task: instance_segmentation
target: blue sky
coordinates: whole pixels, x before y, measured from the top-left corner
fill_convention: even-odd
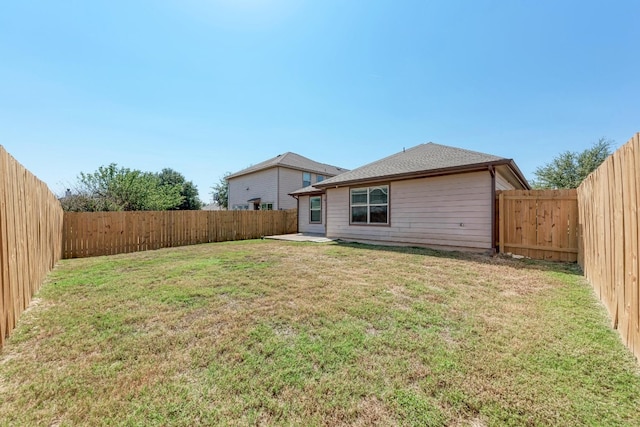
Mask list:
[[[198,185],[202,200],[210,200],[210,188],[227,171],[235,171],[287,151],[346,168],[354,168],[415,145],[430,141],[513,158],[530,180],[534,170],[561,152],[583,150],[604,135],[620,147],[640,128],[640,1],[532,1],[218,0],[42,1],[4,0],[0,14],[0,144],[58,194],[74,183],[79,172],[91,172],[109,163],[152,172],[170,166]]]

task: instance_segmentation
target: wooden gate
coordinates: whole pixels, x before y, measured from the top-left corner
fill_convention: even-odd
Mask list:
[[[502,254],[508,252],[536,259],[559,261],[576,262],[578,258],[578,240],[579,236],[577,194],[575,189],[568,190],[513,190],[497,192],[497,209],[498,243],[499,250]]]

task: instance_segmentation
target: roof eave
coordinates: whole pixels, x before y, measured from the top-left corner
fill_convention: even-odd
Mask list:
[[[349,170],[344,169],[337,174],[333,172],[311,169],[307,169],[299,167],[281,164],[277,164],[275,165],[271,165],[247,171],[240,171],[230,175],[225,178],[227,179],[231,179],[270,169],[273,168],[280,167],[289,169],[297,171],[309,172],[329,177],[334,177]]]
[[[315,169],[305,168],[295,166],[285,165],[280,164],[279,167],[282,167],[294,170],[305,172],[309,172],[325,176],[331,177],[336,176],[348,170],[344,170],[336,174],[336,173],[324,170],[319,170]]]
[[[513,160],[514,159],[508,159],[510,160],[507,166],[509,166],[512,171],[516,177],[521,183],[526,190],[530,190],[532,189],[527,179],[526,179],[521,171]]]
[[[266,166],[251,170],[245,171],[245,170],[237,172],[226,177],[227,180],[247,175],[253,173],[259,172],[273,168],[278,167],[278,165],[268,165],[270,166]]]
[[[288,193],[289,196],[295,197],[300,196],[313,195],[324,194],[326,190],[322,189],[316,189],[318,190],[300,191],[296,192]]]
[[[355,184],[360,184],[384,181],[394,181],[430,177],[478,171],[484,170],[491,166],[507,165],[511,166],[518,178],[523,180],[523,184],[529,185],[515,164],[512,159],[500,159],[500,160],[460,166],[427,170],[405,173],[386,175],[343,181],[336,183],[328,183],[324,181],[315,185],[316,187],[321,188],[341,187],[348,186]]]

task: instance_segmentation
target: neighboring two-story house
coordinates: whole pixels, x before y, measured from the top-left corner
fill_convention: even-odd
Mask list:
[[[349,170],[317,162],[292,152],[287,152],[227,176],[229,186],[228,199],[228,205],[230,210],[269,210],[292,209],[297,207],[297,201],[288,195],[293,192]]]

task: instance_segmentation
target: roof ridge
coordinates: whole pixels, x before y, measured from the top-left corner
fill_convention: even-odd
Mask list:
[[[275,155],[277,156],[247,167],[228,176],[232,178],[274,167],[283,167],[301,170],[308,170],[315,173],[321,173],[333,176],[349,170],[344,168],[320,162],[290,151]]]
[[[489,156],[496,157],[502,159],[507,159],[507,158],[500,156],[479,151],[473,150],[472,150],[465,148],[450,146],[447,145],[430,142],[426,144],[419,144],[422,145],[428,145],[430,144],[441,147],[444,147],[448,149],[453,149],[475,154],[485,156]]]
[[[319,165],[337,169],[340,170],[346,170],[345,168],[338,166],[333,165],[326,163],[317,161],[297,153],[293,152],[287,152],[282,155],[283,156],[282,160],[284,160],[284,156],[285,157],[289,155],[294,155]]]
[[[362,167],[370,165],[387,160],[394,157],[401,155],[406,153],[406,151],[412,151],[426,144],[422,143],[415,146],[411,147],[407,149],[403,147],[403,150],[389,155],[385,157],[375,161],[369,163],[364,165],[357,168],[355,169],[359,169]]]
[[[282,163],[287,156],[291,154],[296,154],[289,151],[285,152],[285,153],[277,155],[276,158],[277,159],[275,163],[278,164]]]
[[[321,188],[339,183],[362,181],[368,179],[390,178],[400,176],[416,175],[431,171],[459,170],[479,165],[486,165],[490,163],[503,162],[511,160],[503,157],[471,150],[429,142],[417,145],[390,155],[334,177],[316,185]]]

